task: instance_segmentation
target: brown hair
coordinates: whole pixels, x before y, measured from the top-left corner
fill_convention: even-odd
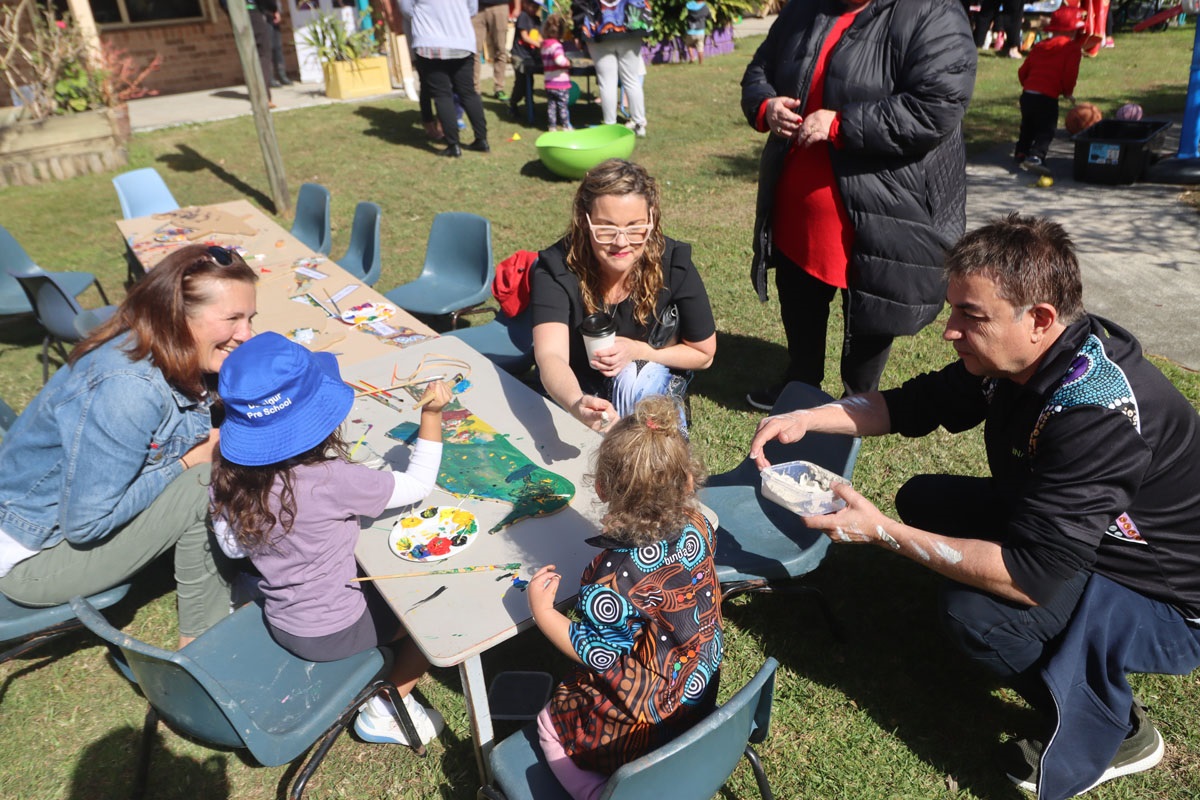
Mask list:
[[[635,547],[648,545],[681,528],[688,521],[688,511],[696,507],[696,493],[705,478],[705,468],[692,452],[681,427],[681,410],[677,401],[667,396],[655,396],[640,401],[632,413],[616,422],[599,445],[592,477],[597,492],[607,504],[608,511],[602,522],[606,535]]]
[[[1023,312],[1037,303],[1048,303],[1056,309],[1060,323],[1068,325],[1084,316],[1081,275],[1073,244],[1061,225],[1041,217],[1025,216],[1012,212],[964,235],[948,253],[945,262],[945,271],[948,278],[982,275],[996,282],[998,295]]]
[[[221,458],[219,441],[214,447],[211,475],[212,514],[226,519],[240,546],[249,554],[272,545],[275,539],[268,539],[268,532],[278,524],[285,535],[291,531],[296,516],[296,507],[292,484],[292,470],[297,467],[322,463],[340,458],[349,460],[348,447],[337,428],[319,445],[303,453],[273,464],[258,466],[246,466]],[[279,510],[278,517],[270,509],[271,495],[277,476],[281,483],[278,495]]]
[[[574,198],[571,223],[567,233],[567,266],[579,278],[583,302],[588,315],[601,310],[603,303],[598,264],[593,249],[586,215],[592,211],[595,202],[600,196],[637,194],[645,199],[652,222],[652,229],[645,243],[640,261],[631,274],[630,296],[634,302],[634,317],[640,324],[647,325],[655,313],[658,295],[663,286],[662,259],[666,240],[662,232],[657,182],[639,165],[622,159],[609,159],[588,171],[581,183]]]
[[[230,264],[222,265],[205,245],[183,246],[167,256],[132,287],[114,315],[75,347],[68,360],[72,365],[94,349],[127,332],[131,333],[132,341],[124,350],[131,360],[140,361],[148,356],[169,383],[193,399],[199,399],[205,391],[196,345],[187,320],[212,301],[211,284],[216,281],[241,281],[252,284],[258,280],[257,275],[236,252],[229,250]]]
[[[544,38],[557,39],[561,39],[566,25],[566,21],[563,16],[557,13],[548,15],[542,26],[542,34]]]

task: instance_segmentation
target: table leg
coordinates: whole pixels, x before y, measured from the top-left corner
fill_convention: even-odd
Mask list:
[[[494,744],[494,735],[484,676],[480,656],[474,655],[458,665],[471,726],[472,740],[476,757],[481,783],[486,786],[491,780],[489,760]]]

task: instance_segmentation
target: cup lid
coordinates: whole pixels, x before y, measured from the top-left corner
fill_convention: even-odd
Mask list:
[[[580,333],[586,336],[595,337],[605,336],[616,332],[616,324],[612,316],[604,312],[597,312],[586,316],[580,325]]]

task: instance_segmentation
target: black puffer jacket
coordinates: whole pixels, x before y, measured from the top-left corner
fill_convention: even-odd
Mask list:
[[[848,277],[851,300],[847,325],[851,332],[898,335],[913,334],[936,318],[945,294],[941,267],[945,251],[965,229],[965,157],[961,124],[973,90],[977,56],[967,18],[959,0],[871,0],[836,45],[825,72],[824,107],[840,112],[841,149],[826,143],[839,189],[855,231]],[[753,127],[763,100],[780,95],[798,97],[804,107],[817,54],[836,18],[847,9],[842,0],[794,0],[785,7],[745,71],[741,107]],[[789,141],[771,135],[762,152],[755,226],[752,280],[761,300],[767,300],[766,274],[771,245],[772,208]]]

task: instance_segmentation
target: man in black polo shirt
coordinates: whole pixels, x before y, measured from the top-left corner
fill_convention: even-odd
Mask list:
[[[941,617],[951,638],[971,658],[1010,683],[1036,708],[1048,715],[1047,745],[1031,739],[1016,742],[1008,777],[1045,800],[1065,798],[1111,778],[1152,768],[1163,756],[1163,740],[1130,694],[1126,672],[1187,673],[1200,664],[1200,415],[1149,360],[1132,334],[1084,311],[1078,262],[1064,229],[1046,220],[1012,214],[965,235],[946,257],[950,314],[943,337],[955,348],[959,361],[888,391],[852,396],[816,409],[769,417],[761,421],[749,451],[763,467],[762,444],[774,438],[791,443],[810,431],[870,435],[923,436],[940,426],[955,433],[983,423],[990,478],[938,475],[914,476],[899,492],[895,504],[903,523],[887,518],[854,489],[837,489],[849,505],[834,515],[805,518],[807,526],[825,531],[835,543],[868,543],[891,549],[949,578],[941,593]]]

